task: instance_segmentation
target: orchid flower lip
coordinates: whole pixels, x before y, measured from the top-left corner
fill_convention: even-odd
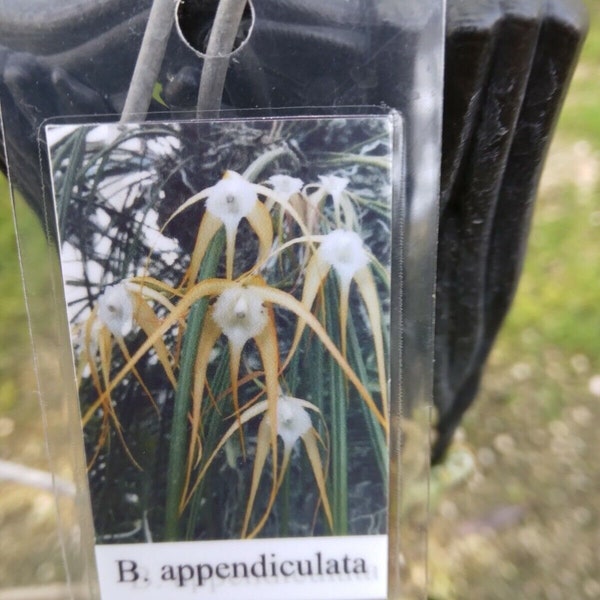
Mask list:
[[[133,326],[133,302],[130,294],[124,282],[120,282],[107,288],[98,299],[98,318],[109,330],[114,336],[125,336],[130,332]]]
[[[206,202],[206,210],[211,214],[221,220],[228,230],[236,230],[241,219],[247,216],[257,204],[258,198],[254,185],[246,180],[240,175],[229,170],[225,177],[212,187],[208,195]]]
[[[342,229],[336,229],[325,236],[320,246],[318,251],[320,258],[333,267],[344,283],[349,283],[356,273],[369,264],[370,260],[360,237],[356,232]]]
[[[245,287],[240,285],[228,288],[220,294],[213,306],[212,317],[215,322],[234,345],[240,348],[250,339],[256,337],[264,330],[268,323],[268,316],[260,296],[250,287]]]

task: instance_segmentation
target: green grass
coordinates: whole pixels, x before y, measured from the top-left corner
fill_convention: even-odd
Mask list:
[[[590,15],[591,24],[589,33],[581,55],[580,61],[574,76],[564,109],[560,119],[558,128],[561,134],[571,140],[583,138],[587,139],[597,147],[600,140],[600,112],[598,108],[598,96],[600,76],[600,32],[597,24],[600,20],[600,0],[587,0],[586,4]]]
[[[600,356],[600,285],[600,263],[598,259],[600,226],[593,224],[594,214],[600,211],[599,195],[582,199],[578,197],[576,186],[569,182],[541,198],[532,231],[524,274],[515,303],[501,338],[502,343],[512,347],[515,356],[521,352],[540,352],[542,345],[560,346],[569,355],[581,353],[592,359]],[[523,338],[523,332],[531,327],[540,335]]]
[[[20,272],[17,267],[17,252],[9,199],[5,181],[2,179],[0,195],[0,255],[2,259],[0,263],[0,279],[4,297],[0,303],[0,327],[3,334],[3,348],[19,342],[22,338],[18,325],[22,322],[25,314],[22,297]],[[7,360],[6,352],[0,352],[0,366]]]
[[[23,396],[36,387],[30,380],[32,367],[31,350],[28,322],[23,293],[23,284],[20,272],[16,238],[13,223],[11,201],[6,180],[0,173],[0,284],[2,292],[2,300],[0,304],[0,417],[25,418],[27,412],[24,408]],[[47,246],[39,220],[35,214],[20,199],[19,226],[22,238],[27,241],[27,253],[32,265],[46,265]],[[47,281],[45,277],[29,282],[29,290],[34,296],[43,300],[48,297]],[[43,324],[49,328],[53,324]],[[0,443],[0,455],[3,450]]]
[[[24,364],[28,366],[29,354],[29,343],[26,314],[22,290],[22,284],[18,263],[17,250],[9,196],[5,178],[0,177],[0,257],[0,283],[2,291],[2,299],[0,306],[0,417],[9,414],[17,406],[19,395],[18,379]]]

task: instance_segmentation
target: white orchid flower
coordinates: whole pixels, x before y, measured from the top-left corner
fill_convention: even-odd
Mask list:
[[[347,341],[347,325],[350,289],[352,281],[356,283],[367,310],[372,331],[379,376],[380,391],[382,399],[382,413],[376,413],[379,419],[387,420],[388,400],[386,365],[383,338],[381,311],[375,282],[370,267],[371,258],[358,233],[342,229],[337,229],[323,236],[314,236],[313,240],[321,244],[310,260],[306,270],[301,303],[310,311],[319,290],[323,285],[325,279],[332,268],[338,276],[340,295],[340,326],[342,355],[346,357]],[[290,353],[294,352],[300,341],[305,324],[299,320]]]
[[[263,332],[268,323],[268,317],[261,298],[248,288],[239,286],[226,289],[218,298],[213,307],[212,318],[236,349],[240,351],[248,340],[257,336]]]
[[[191,206],[201,201],[206,201],[206,210],[197,232],[196,241],[184,282],[195,283],[204,257],[214,237],[221,227],[225,227],[226,237],[226,273],[228,279],[233,279],[235,245],[238,228],[242,219],[246,219],[259,239],[259,248],[257,262],[263,262],[270,249],[273,239],[273,230],[268,210],[258,197],[258,193],[265,191],[262,187],[250,182],[238,173],[228,170],[217,184],[203,190],[190,198],[172,214],[165,226],[174,218]]]
[[[358,272],[369,264],[370,259],[366,251],[362,240],[356,232],[339,229],[337,229],[324,236],[323,240],[318,250],[319,257],[326,263],[333,267],[340,279],[341,287],[348,288],[351,281]]]
[[[147,300],[155,300],[169,310],[175,308],[163,293],[173,294],[174,290],[150,278],[135,278],[121,281],[106,288],[98,298],[97,304],[83,325],[82,351],[77,370],[78,382],[88,369],[98,397],[81,418],[84,427],[99,409],[102,414],[102,425],[97,449],[92,462],[108,438],[108,429],[111,421],[126,452],[134,464],[139,467],[129,450],[123,438],[121,428],[111,400],[111,392],[114,387],[114,381],[111,377],[113,350],[116,343],[126,362],[128,371],[131,371],[154,408],[158,411],[157,404],[136,367],[138,359],[132,358],[124,338],[136,325],[149,337],[154,335],[161,321]],[[176,379],[172,365],[173,359],[161,337],[156,337],[151,345],[171,384],[176,388]]]
[[[280,207],[279,218],[281,232],[283,221],[283,217],[286,212],[290,214],[294,220],[298,223],[304,233],[308,233],[305,227],[304,219],[301,215],[302,205],[302,189],[304,184],[302,180],[288,175],[278,174],[272,176],[268,179],[268,183],[272,186],[272,193],[268,195],[265,205],[270,212],[277,203]]]
[[[228,176],[220,180],[216,185],[211,188],[206,200],[206,210],[215,217],[221,220],[224,225],[228,235],[235,234],[242,218],[246,218],[254,208],[258,200],[256,192],[252,184],[239,175],[230,171]]]
[[[123,337],[127,335],[132,329],[133,325],[133,314],[134,308],[132,298],[125,284],[121,282],[107,288],[98,299],[98,318],[102,324],[106,326],[113,335]]]
[[[300,193],[304,184],[302,180],[299,178],[292,177],[287,175],[278,174],[271,176],[267,181],[272,185],[274,193],[281,197],[283,199],[287,200],[295,194]]]
[[[298,440],[306,434],[312,427],[312,422],[308,413],[304,407],[302,401],[297,398],[281,395],[278,402],[277,409],[277,433],[282,438],[284,445],[284,454],[289,454]],[[269,415],[266,416],[267,423],[270,427]]]
[[[220,451],[231,437],[246,423],[264,413],[264,416],[258,430],[251,485],[241,537],[246,538],[255,537],[264,526],[275,502],[277,493],[281,486],[291,458],[292,451],[298,440],[302,439],[315,479],[325,514],[330,527],[333,528],[333,518],[327,494],[325,479],[325,470],[323,466],[318,444],[320,439],[312,423],[309,411],[320,414],[318,407],[304,400],[279,393],[276,411],[276,427],[272,427],[271,422],[272,413],[268,401],[261,401],[243,412],[239,421],[231,426],[221,439],[200,473],[199,479],[201,479]],[[276,444],[277,435],[283,442],[283,455],[279,475],[275,470],[268,505],[252,531],[248,532],[253,508],[266,459],[270,451],[277,453]]]
[[[288,467],[292,451],[297,441],[302,439],[308,456],[329,526],[333,529],[333,519],[326,489],[324,470],[318,447],[318,435],[312,424],[308,410],[319,412],[315,406],[304,400],[286,395],[280,395],[277,406],[277,435],[283,440],[283,457],[281,463],[281,470],[275,486],[264,514],[259,520],[252,531],[248,533],[252,511],[265,462],[269,452],[269,447],[272,442],[272,428],[270,415],[266,414],[258,430],[256,451],[253,469],[251,488],[242,531],[242,537],[253,538],[260,532],[267,520]]]
[[[308,221],[310,231],[316,232],[316,220],[320,212],[321,206],[329,196],[333,203],[336,227],[341,228],[354,229],[357,219],[356,212],[354,208],[347,188],[350,182],[348,178],[331,174],[318,176],[320,183],[308,185],[306,189],[315,189],[307,197],[310,210]]]
[[[341,200],[343,192],[345,191],[349,183],[349,179],[347,178],[334,175],[320,175],[319,178],[323,191],[331,196],[335,203],[339,204]]]

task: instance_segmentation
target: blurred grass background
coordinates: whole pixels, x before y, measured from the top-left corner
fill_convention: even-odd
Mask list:
[[[34,469],[50,471],[44,436],[44,417],[41,410],[35,375],[20,272],[9,196],[3,179],[0,198],[0,284],[3,292],[0,304],[0,460],[10,461]],[[56,505],[50,493],[14,483],[0,481],[0,598],[3,589],[21,586],[43,585],[64,580],[61,549],[58,538]],[[42,265],[46,262],[47,249],[38,219],[24,204],[20,222],[21,232],[34,243],[28,245],[29,259]],[[30,287],[32,294],[44,301],[47,281],[43,277]],[[56,421],[57,415],[45,415],[47,424],[49,419]]]
[[[530,248],[517,298],[490,360],[483,387],[459,434],[477,458],[477,471],[465,486],[447,492],[432,514],[430,529],[430,596],[436,600],[572,599],[600,598],[600,436],[596,435],[600,419],[600,86],[600,0],[589,0],[592,26],[553,143],[539,197],[530,240]],[[47,469],[42,433],[42,420],[35,389],[9,198],[0,194],[0,284],[3,292],[0,307],[0,459],[14,460],[30,466]],[[61,580],[62,575],[51,495],[27,490],[15,484],[0,484],[0,588]],[[33,230],[38,226],[33,217],[21,223]],[[41,237],[39,247],[30,249],[42,257],[45,250]]]

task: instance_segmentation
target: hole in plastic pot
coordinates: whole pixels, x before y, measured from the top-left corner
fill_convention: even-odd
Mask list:
[[[205,57],[210,36],[215,19],[219,0],[179,0],[176,11],[176,21],[179,34],[185,43],[200,56]],[[230,56],[240,49],[249,40],[254,22],[254,10],[251,0],[247,1]]]

